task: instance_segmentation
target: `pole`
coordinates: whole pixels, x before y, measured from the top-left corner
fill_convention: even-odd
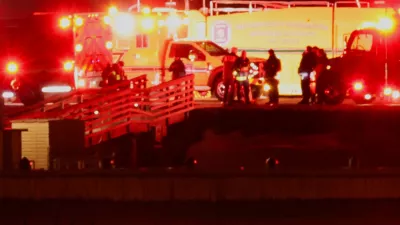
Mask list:
[[[189,0],[185,0],[185,11],[189,11],[190,7],[189,4]]]
[[[141,8],[140,4],[141,4],[140,0],[137,0],[137,12],[140,12],[140,8]]]
[[[384,33],[385,43],[385,87],[387,87],[388,83],[388,37],[387,32]],[[385,9],[385,15],[387,15],[387,6]]]
[[[331,39],[332,57],[333,59],[335,56],[335,49],[334,51],[335,45],[335,12],[336,4],[334,3],[332,3],[332,25],[331,23],[332,28],[331,35]]]
[[[385,32],[385,84],[386,88],[388,84],[388,46],[387,35]]]

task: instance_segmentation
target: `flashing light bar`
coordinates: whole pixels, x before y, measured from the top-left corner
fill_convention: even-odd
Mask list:
[[[65,85],[63,86],[47,86],[42,88],[42,92],[45,93],[67,93],[73,90],[72,89],[70,86]]]

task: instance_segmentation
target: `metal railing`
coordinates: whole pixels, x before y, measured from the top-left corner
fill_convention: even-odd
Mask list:
[[[194,108],[194,98],[193,94],[194,88],[194,75],[189,75],[182,78],[166,82],[150,88],[128,88],[116,90],[112,93],[94,98],[78,105],[54,112],[42,113],[35,118],[79,119],[85,121],[86,143],[87,147],[124,135],[128,133],[146,131],[150,128],[161,124],[168,125],[170,119],[177,116],[184,116]]]
[[[242,12],[249,12],[264,11],[274,9],[279,9],[297,7],[348,7],[369,8],[371,3],[364,1],[339,1],[334,3],[334,4],[328,1],[244,1],[222,0],[217,0],[213,1],[210,1],[209,12],[210,17],[215,14],[218,15],[219,12],[229,13]],[[218,7],[221,5],[229,5],[226,7]],[[242,7],[246,5],[248,7]]]
[[[104,96],[109,94],[120,88],[127,87],[134,84],[139,82],[143,84],[142,80],[146,79],[146,75],[142,75],[127,81],[124,81],[114,85],[107,87],[99,89],[86,89],[74,91],[67,94],[58,95],[58,94],[48,98],[43,101],[36,104],[7,112],[8,113],[4,116],[8,119],[14,119],[31,118],[43,112],[55,111],[59,111],[75,105],[80,104],[91,99],[95,98],[99,96]],[[140,88],[146,88],[146,82],[144,82],[144,86]]]

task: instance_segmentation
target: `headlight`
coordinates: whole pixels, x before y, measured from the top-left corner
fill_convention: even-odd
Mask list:
[[[265,92],[269,91],[271,88],[268,84],[264,84],[263,89]]]
[[[6,67],[6,71],[10,74],[14,74],[18,72],[18,66],[16,62],[10,62],[8,63],[7,63]]]
[[[254,70],[258,70],[258,66],[254,63],[250,63],[250,67]]]

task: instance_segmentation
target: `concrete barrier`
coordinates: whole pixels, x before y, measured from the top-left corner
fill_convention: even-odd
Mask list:
[[[56,199],[79,200],[102,200],[147,202],[162,201],[203,201],[207,202],[226,201],[247,201],[295,199],[313,200],[324,199],[400,199],[400,173],[360,173],[352,174],[347,172],[322,175],[313,173],[305,174],[256,174],[236,175],[222,174],[218,175],[208,174],[167,174],[161,175],[120,174],[66,175],[42,175],[4,176],[0,177],[0,199],[41,200]]]

